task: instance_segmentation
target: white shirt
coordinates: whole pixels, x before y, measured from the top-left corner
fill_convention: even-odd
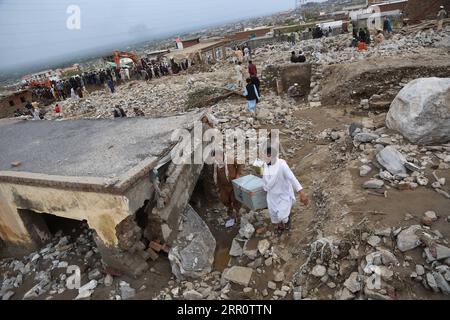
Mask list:
[[[285,160],[281,159],[277,159],[275,164],[269,166],[264,163],[263,177],[264,185],[264,189],[267,193],[267,200],[269,212],[272,217],[277,217],[279,221],[285,219],[289,216],[292,204],[296,201],[294,190],[298,192],[302,190],[302,186],[297,179],[287,164]],[[276,222],[277,219],[272,218],[272,222]]]

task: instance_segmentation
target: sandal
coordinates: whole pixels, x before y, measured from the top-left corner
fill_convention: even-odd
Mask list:
[[[278,226],[277,231],[276,229],[276,234],[279,236],[281,236],[285,229],[282,227]]]
[[[290,230],[291,228],[291,222],[290,218],[286,224],[285,222],[285,228],[286,230]]]

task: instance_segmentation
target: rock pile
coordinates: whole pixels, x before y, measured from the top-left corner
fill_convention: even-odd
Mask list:
[[[2,278],[0,282],[0,296],[1,300],[16,299],[53,299],[66,292],[76,292],[73,299],[88,299],[94,294],[96,289],[101,286],[110,287],[110,299],[128,299],[134,296],[133,289],[124,282],[119,285],[114,281],[114,277],[104,265],[93,238],[95,231],[88,229],[87,223],[80,227],[81,233],[77,236],[78,230],[72,230],[73,235],[65,235],[61,232],[56,233],[52,241],[38,251],[25,256],[22,260],[6,259],[1,261]],[[30,283],[31,280],[35,284],[22,296],[17,293],[25,283]],[[78,275],[80,288],[76,287]]]

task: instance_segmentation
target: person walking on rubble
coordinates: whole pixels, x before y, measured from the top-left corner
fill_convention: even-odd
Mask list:
[[[437,31],[440,32],[443,30],[443,25],[444,19],[448,17],[448,14],[444,7],[445,6],[440,6],[440,9],[437,15]]]
[[[261,100],[259,93],[259,91],[256,86],[249,77],[246,80],[247,85],[244,89],[244,91],[243,95],[246,97],[247,101],[247,110],[251,113],[256,116],[256,106],[260,99]]]
[[[295,46],[296,42],[296,37],[294,32],[292,32],[290,36],[290,41],[292,46]]]
[[[242,175],[243,168],[243,164],[237,164],[234,157],[230,157],[224,156],[223,151],[216,150],[211,154],[214,158],[214,172],[213,174],[214,182],[218,189],[219,198],[223,205],[227,207],[228,217],[232,220],[232,225],[240,219],[239,212],[241,205],[234,195],[234,191],[232,181],[238,178]]]
[[[366,39],[366,35],[365,31],[361,28],[359,30],[359,40],[360,42],[364,42],[365,44]]]
[[[112,79],[110,79],[112,78],[108,79],[107,84],[111,92],[112,93],[116,92],[115,91],[114,83]]]
[[[268,147],[266,153],[266,157],[263,169],[263,187],[267,194],[267,200],[268,208],[272,224],[276,225],[279,236],[285,230],[290,228],[290,216],[292,205],[296,202],[296,197],[294,191],[299,194],[300,202],[307,206],[309,202],[309,200],[300,183],[291,170],[285,160],[278,158],[278,151],[271,147]]]
[[[250,77],[257,76],[257,69],[255,64],[250,60],[248,63],[248,72]]]
[[[244,60],[243,52],[238,48],[236,48],[236,51],[235,49],[234,53],[236,57],[238,62],[242,63]]]
[[[247,61],[251,60],[250,59],[250,50],[246,45],[243,50],[245,59]]]
[[[384,19],[383,26],[383,30],[385,33],[387,35],[391,33],[392,33],[392,28],[391,21],[387,18],[389,17],[385,17]]]
[[[236,78],[237,83],[239,88],[242,88],[243,86],[243,77],[244,79],[243,72],[242,64],[239,60],[235,66]]]

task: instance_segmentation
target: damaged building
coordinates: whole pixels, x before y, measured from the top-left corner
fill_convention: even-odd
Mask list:
[[[172,162],[170,152],[179,145],[171,140],[174,130],[183,128],[191,131],[194,123],[204,118],[204,112],[192,112],[181,115],[157,118],[140,118],[52,121],[29,121],[6,119],[1,121],[0,153],[0,236],[9,255],[32,251],[42,246],[52,235],[52,225],[57,219],[61,224],[85,220],[91,229],[95,230],[95,240],[104,262],[108,267],[121,273],[137,276],[149,267],[147,261],[154,253],[148,244],[154,240],[170,246],[177,234],[181,215],[186,207],[202,169],[203,165],[176,165]]]
[[[17,110],[21,110],[21,111],[25,110],[25,105],[32,101],[32,90],[22,90],[18,91],[0,94],[0,118],[12,117]]]

